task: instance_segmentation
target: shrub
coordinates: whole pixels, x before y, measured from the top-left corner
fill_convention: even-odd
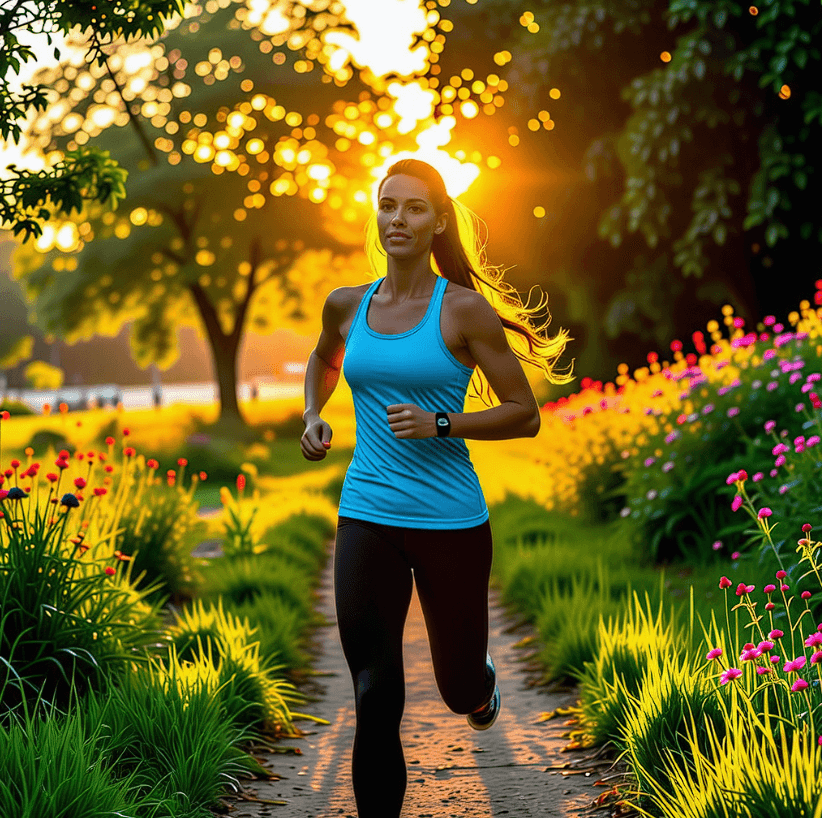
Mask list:
[[[79,691],[105,684],[106,678],[121,670],[156,641],[160,626],[159,607],[145,600],[152,587],[137,591],[131,583],[129,573],[112,567],[104,541],[85,547],[82,538],[63,539],[63,532],[76,499],[71,493],[62,496],[63,518],[60,523],[43,519],[37,507],[23,524],[22,504],[30,501],[22,490],[14,486],[0,502],[3,517],[0,523],[0,624],[0,687],[3,691],[2,708],[11,710],[39,693],[44,704],[65,707],[69,690],[75,682]]]

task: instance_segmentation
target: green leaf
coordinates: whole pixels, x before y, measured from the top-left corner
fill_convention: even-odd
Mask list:
[[[775,223],[771,223],[766,229],[765,238],[766,242],[769,247],[773,247],[777,243],[778,239],[778,233],[779,233],[777,225]]]

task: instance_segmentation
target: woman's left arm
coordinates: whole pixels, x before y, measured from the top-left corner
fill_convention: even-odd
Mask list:
[[[492,306],[480,293],[470,291],[463,294],[453,312],[461,334],[473,358],[486,377],[501,404],[482,411],[466,413],[447,413],[451,424],[449,437],[483,440],[495,440],[537,436],[541,425],[539,407],[519,360],[509,346],[503,325]],[[435,412],[426,411],[413,404],[395,404],[387,407],[389,425],[398,439],[436,437]]]

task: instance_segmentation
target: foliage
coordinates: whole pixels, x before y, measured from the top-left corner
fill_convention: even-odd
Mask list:
[[[206,531],[207,523],[196,516],[196,508],[192,501],[193,483],[187,491],[175,485],[164,486],[149,473],[133,501],[126,504],[120,519],[123,531],[118,540],[118,550],[131,559],[131,573],[135,580],[135,588],[142,589],[149,586],[153,587],[152,596],[165,598],[170,592],[176,599],[193,597],[202,580],[199,567],[203,564],[191,555],[191,550],[198,537]],[[179,476],[182,482],[184,465]]]
[[[292,563],[275,556],[262,554],[255,556],[244,556],[231,560],[220,558],[210,561],[204,571],[205,578],[203,592],[204,600],[223,596],[225,603],[241,604],[267,592],[280,597],[305,616],[309,615],[312,596],[310,578]]]
[[[64,539],[65,528],[77,499],[70,493],[61,499],[62,522],[48,521],[37,506],[32,514],[21,513],[25,495],[18,487],[0,493],[0,544],[0,663],[0,683],[4,692],[3,709],[13,709],[38,694],[48,706],[64,706],[73,683],[80,691],[105,685],[109,678],[140,657],[156,639],[159,626],[158,606],[145,601],[152,587],[137,592],[130,580],[130,574],[112,567],[102,540],[90,548],[75,537],[74,542]]]
[[[48,44],[52,43],[52,34],[56,32],[67,34],[76,27],[91,34],[87,49],[92,62],[106,65],[106,56],[102,46],[120,37],[156,35],[164,29],[165,19],[183,11],[187,0],[117,0],[106,5],[107,13],[99,14],[95,3],[90,0],[79,2],[40,0],[21,0],[0,13],[0,129],[0,137],[11,142],[20,140],[22,123],[30,112],[46,110],[48,102],[48,85],[23,84],[20,92],[11,91],[8,80],[10,75],[19,73],[22,64],[35,59],[34,51],[19,41],[14,31],[21,29],[46,33]],[[11,165],[12,174],[0,182],[0,226],[10,227],[15,235],[25,233],[25,239],[42,236],[42,223],[52,218],[55,212],[69,215],[75,210],[80,211],[85,200],[115,207],[125,194],[126,171],[110,158],[109,152],[89,146],[80,146],[67,152],[48,170],[34,172]],[[59,58],[59,49],[55,46],[54,57]]]
[[[110,734],[109,726],[100,720],[90,724],[83,710],[76,710],[68,716],[44,719],[28,714],[19,722],[15,721],[6,727],[0,722],[0,814],[34,816],[41,818],[105,818],[114,814],[144,818],[165,818],[171,814],[150,798],[140,797],[136,768],[130,776],[115,777],[111,770],[109,760],[102,751]],[[218,729],[225,729],[225,725],[217,724]]]
[[[206,818],[208,806],[217,806],[217,798],[228,786],[239,790],[238,774],[259,770],[259,765],[237,746],[251,735],[240,718],[226,718],[228,697],[222,696],[217,684],[207,684],[174,661],[162,666],[155,660],[148,664],[133,668],[107,696],[92,695],[84,709],[90,725],[106,725],[107,729],[99,750],[109,761],[113,775],[118,778],[128,776],[138,792],[163,808],[163,814]]]
[[[669,0],[661,5],[647,0],[626,4],[581,0],[559,5],[545,1],[532,4],[529,18],[503,39],[514,56],[514,75],[523,98],[541,98],[558,75],[566,79],[562,97],[569,96],[568,125],[575,124],[589,109],[591,96],[619,90],[629,113],[605,105],[598,131],[585,150],[584,165],[590,181],[609,181],[621,171],[625,182],[619,200],[604,203],[599,214],[598,235],[618,247],[630,233],[642,233],[646,245],[680,269],[683,277],[704,275],[728,245],[756,242],[770,248],[789,240],[799,258],[799,247],[819,241],[818,225],[807,217],[822,117],[822,94],[814,90],[804,93],[804,78],[819,67],[822,55],[816,44],[822,23],[813,0],[754,7],[745,4],[707,0]],[[622,59],[621,69],[614,74],[611,56],[617,48],[624,54],[637,42],[643,43],[641,60]],[[646,53],[662,54],[662,62],[649,68]],[[690,215],[673,205],[684,197],[690,201]],[[539,37],[532,37],[530,21],[538,26]],[[510,4],[500,4],[500,20]]]

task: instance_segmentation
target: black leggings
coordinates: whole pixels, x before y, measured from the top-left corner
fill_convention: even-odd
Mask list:
[[[356,728],[352,759],[352,782],[359,818],[399,818],[407,782],[406,768],[400,737],[400,726],[405,703],[402,639],[414,579],[428,633],[436,681],[444,702],[453,713],[467,714],[486,703],[489,696],[484,672],[488,640],[488,589],[492,558],[492,535],[489,521],[467,529],[433,530],[391,526],[339,516],[334,557],[335,604],[341,642],[354,686],[356,710]]]

